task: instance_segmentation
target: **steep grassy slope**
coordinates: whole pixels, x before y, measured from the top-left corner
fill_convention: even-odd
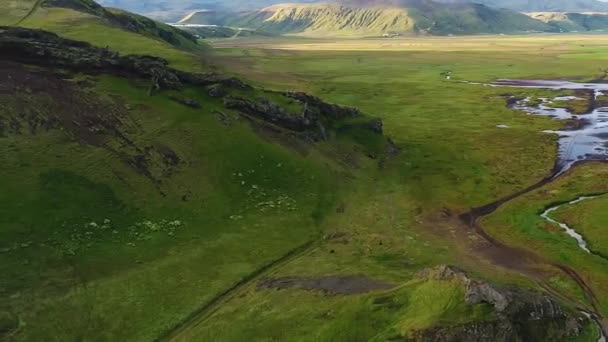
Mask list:
[[[86,41],[101,47],[111,46],[115,50],[125,53],[144,53],[164,57],[174,65],[183,69],[194,70],[199,70],[203,67],[193,54],[186,52],[204,49],[204,45],[197,43],[192,35],[163,24],[155,22],[140,16],[116,10],[108,10],[91,1],[53,0],[37,2],[33,1],[19,2],[19,10],[11,10],[14,6],[9,2],[0,2],[0,13],[6,13],[2,20],[3,24],[12,25],[18,24],[25,27],[40,28],[54,32],[70,38]]]
[[[63,8],[70,9],[104,19],[112,25],[122,29],[140,34],[153,38],[162,40],[178,48],[191,49],[196,48],[196,40],[192,35],[168,25],[153,21],[145,17],[119,10],[109,10],[90,0],[45,0],[41,2],[41,7],[52,8]]]
[[[549,26],[542,22],[508,10],[497,10],[482,5],[456,4],[441,4],[430,1],[405,2],[402,6],[388,7],[384,6],[362,7],[358,2],[352,5],[324,4],[314,4],[304,5],[292,4],[276,5],[258,11],[238,13],[207,11],[191,14],[181,22],[185,23],[248,27],[278,33],[287,33],[307,35],[352,35],[356,36],[379,35],[386,33],[398,33],[402,34],[425,33],[441,35],[454,34],[501,33],[548,30]]]
[[[371,122],[353,109],[336,107],[298,93],[287,94],[250,88],[237,80],[206,74],[195,75],[167,68],[162,60],[146,57],[121,57],[114,52],[40,32],[1,28],[0,33],[0,143],[2,148],[1,249],[2,332],[21,340],[117,339],[146,340],[157,338],[228,287],[303,245],[319,239],[326,215],[332,211],[345,174],[350,174],[348,165],[374,170],[383,158],[385,144],[376,121]],[[6,327],[7,320],[17,324]]]

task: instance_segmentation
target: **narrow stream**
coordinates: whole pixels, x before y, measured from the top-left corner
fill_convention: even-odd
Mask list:
[[[597,325],[599,329],[600,336],[598,338],[597,342],[607,342],[606,337],[606,336],[603,329],[602,330],[602,326],[599,322],[599,319],[594,314],[583,311],[582,313],[590,319],[594,321]]]
[[[575,239],[578,243],[579,247],[587,253],[592,254],[588,247],[588,243],[584,240],[583,236],[570,227],[566,224],[558,221],[550,217],[550,214],[565,206],[571,205],[592,199],[597,198],[597,196],[590,197],[581,197],[577,199],[564,204],[552,207],[544,211],[540,216],[548,221],[561,227],[566,233],[566,234]]]

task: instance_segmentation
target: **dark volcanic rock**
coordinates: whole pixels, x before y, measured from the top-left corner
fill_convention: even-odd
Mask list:
[[[159,87],[168,88],[178,88],[182,85],[180,80],[174,71],[168,67],[168,62],[161,58],[149,56],[121,56],[117,53],[107,49],[95,47],[85,42],[64,39],[50,32],[13,27],[0,27],[0,54],[3,59],[23,63],[56,67],[88,73],[105,72],[121,75],[130,75],[152,79]]]
[[[311,111],[310,115],[318,115],[322,113],[332,119],[339,119],[352,118],[361,116],[361,112],[356,108],[327,103],[317,97],[301,92],[287,92],[286,96],[304,103],[308,105],[307,111]]]
[[[362,115],[358,109],[325,102],[317,97],[300,92],[274,93],[275,98],[284,97],[292,104],[295,102],[301,104],[300,112],[290,112],[289,106],[284,106],[265,98],[252,99],[246,93],[253,88],[241,80],[215,73],[191,73],[171,68],[165,59],[151,56],[133,55],[123,56],[106,48],[99,48],[87,43],[63,38],[46,31],[14,27],[0,27],[0,60],[42,66],[54,69],[91,74],[107,73],[123,77],[130,77],[151,80],[149,94],[162,89],[180,89],[184,84],[205,87],[210,96],[224,99],[224,107],[230,109],[290,131],[288,133],[306,141],[326,140],[333,135],[336,121],[358,117]],[[367,123],[361,122],[356,124],[382,135],[382,120],[374,119]],[[176,97],[171,99],[187,106],[197,108],[201,105],[195,101]],[[55,0],[55,5],[70,6],[72,0]],[[0,126],[0,133],[6,131],[11,123],[3,122]],[[99,10],[92,4],[90,10]]]
[[[264,120],[278,125],[284,128],[298,132],[303,132],[310,129],[315,128],[315,123],[306,115],[297,115],[289,113],[280,106],[267,99],[263,98],[255,100],[256,101],[238,97],[226,97],[224,100],[224,104],[226,108],[240,111],[241,112]]]
[[[208,87],[207,86],[208,95],[212,97],[216,97],[220,98],[225,96],[226,95],[226,91],[223,85],[221,84],[215,84]]]
[[[515,341],[552,341],[563,340],[579,335],[586,324],[591,324],[590,320],[582,314],[567,310],[547,295],[511,287],[499,286],[470,278],[466,273],[456,268],[447,266],[441,266],[436,269],[424,271],[420,276],[440,280],[459,280],[465,288],[465,302],[470,305],[486,303],[494,307],[497,318],[483,322],[476,322],[450,327],[436,327],[415,332],[408,338],[403,339],[410,341],[498,341],[502,342]]]
[[[328,134],[328,128],[336,121],[345,119],[358,117],[363,114],[357,109],[328,103],[316,97],[302,93],[288,93],[284,95],[299,102],[303,108],[301,113],[296,113],[290,112],[283,107],[273,102],[266,98],[260,98],[253,100],[240,97],[229,96],[224,98],[224,103],[225,107],[274,124],[283,128],[296,132],[303,133],[307,133],[308,137],[315,141],[322,140],[327,140]],[[363,126],[379,134],[382,134],[382,121],[379,119],[374,119]]]
[[[86,73],[108,73],[121,76],[145,78],[152,80],[154,89],[178,89],[184,84],[200,85],[204,86],[208,85],[219,84],[229,87],[248,90],[250,86],[235,78],[228,78],[214,73],[200,74],[192,73],[176,70],[168,66],[168,62],[164,59],[152,56],[134,55],[123,56],[106,48],[99,48],[85,42],[78,41],[62,38],[55,34],[47,31],[13,27],[0,27],[0,58],[21,63],[61,68]]]

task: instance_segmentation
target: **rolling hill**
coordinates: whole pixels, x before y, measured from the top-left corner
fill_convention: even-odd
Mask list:
[[[216,0],[149,0],[142,1],[138,0],[101,0],[100,3],[105,6],[124,9],[133,12],[139,13],[157,19],[169,22],[174,22],[186,14],[195,10],[253,10],[269,6],[279,2],[275,0],[232,0],[228,1]],[[318,2],[317,0],[293,0],[294,3],[307,3]]]
[[[527,13],[531,17],[542,21],[554,27],[555,31],[566,32],[571,32],[576,31],[580,32],[589,31],[603,31],[608,30],[608,14],[596,13],[579,13],[557,12],[531,12]]]
[[[547,12],[583,12],[608,11],[608,3],[596,0],[475,0],[474,2],[479,3],[498,8],[505,8],[522,12],[536,12],[540,11]]]
[[[86,41],[100,47],[110,47],[119,52],[129,54],[146,52],[166,59],[173,65],[191,70],[200,70],[201,66],[190,52],[194,52],[205,49],[205,45],[197,41],[194,35],[165,24],[155,21],[139,15],[116,9],[105,8],[90,0],[45,0],[41,1],[25,0],[19,2],[19,6],[15,7],[9,2],[0,2],[0,25],[17,25],[30,28],[42,29],[56,33],[68,38]]]
[[[216,25],[251,28],[274,33],[306,35],[374,36],[391,33],[404,34],[426,33],[438,35],[492,33],[508,33],[532,31],[547,31],[550,27],[542,22],[512,11],[503,9],[496,10],[480,4],[442,4],[431,1],[418,0],[420,1],[401,1],[389,2],[389,6],[375,6],[380,3],[384,4],[388,2],[351,1],[346,4],[284,4],[271,6],[260,10],[243,12],[203,11],[193,13],[184,18],[180,23]]]

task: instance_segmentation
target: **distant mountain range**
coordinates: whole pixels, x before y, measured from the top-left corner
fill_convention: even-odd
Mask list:
[[[123,7],[169,21],[189,25],[215,25],[219,27],[244,28],[263,34],[285,34],[315,36],[384,36],[421,34],[446,35],[546,32],[594,31],[608,29],[608,15],[572,13],[573,12],[608,12],[608,4],[593,0],[341,0],[332,3],[309,0],[286,4],[277,4],[261,8],[257,6],[276,1],[270,0],[238,1],[194,0],[175,1],[161,0],[136,1],[132,0],[101,0],[105,5]],[[210,33],[199,30],[203,37]]]
[[[448,4],[435,2],[428,0],[399,0],[391,2],[389,6],[378,6],[360,1],[350,1],[346,4],[286,4],[276,5],[253,11],[228,12],[222,11],[200,11],[190,14],[179,23],[185,24],[210,25],[251,28],[261,31],[278,34],[292,34],[312,36],[366,36],[423,34],[442,35],[452,35],[491,33],[506,33],[552,31],[551,25],[520,13],[505,9],[495,9],[480,4],[458,3]]]
[[[499,8],[507,8],[515,11],[526,12],[550,11],[551,12],[608,12],[608,3],[603,2],[596,0],[472,0],[478,3],[484,4],[488,6]]]
[[[206,9],[211,10],[249,10],[262,8],[277,4],[281,0],[159,0],[100,0],[101,5],[120,8],[140,13],[161,15],[166,14],[185,13],[194,10]],[[537,12],[541,11],[564,12],[583,12],[608,11],[608,3],[595,0],[438,0],[435,2],[448,3],[477,3],[496,8],[504,8],[522,12]],[[421,1],[413,0],[335,0],[347,6],[376,6],[381,5],[395,7],[410,7]],[[290,0],[287,2],[294,3],[333,2],[331,0]]]

